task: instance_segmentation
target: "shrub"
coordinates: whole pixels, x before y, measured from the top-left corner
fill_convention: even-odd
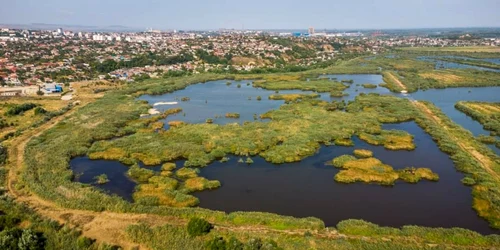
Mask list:
[[[0,146],[0,165],[2,165],[6,162],[8,154],[7,149],[7,148],[1,145]]]
[[[225,116],[227,118],[240,118],[240,114],[238,113],[226,113]]]
[[[44,245],[45,245],[44,239],[40,237],[34,232],[30,229],[26,229],[28,230],[23,230],[22,234],[18,241],[18,246],[20,250],[31,250],[44,249]]]
[[[101,175],[94,177],[94,181],[95,180],[97,184],[101,185],[109,182],[109,180],[106,174],[101,174]]]
[[[200,236],[209,233],[212,228],[212,225],[207,221],[203,219],[199,218],[192,218],[188,223],[187,228],[188,234],[191,236]]]
[[[127,172],[130,177],[138,181],[139,182],[147,182],[150,177],[154,176],[154,171],[147,169],[145,169],[138,166],[140,165],[135,164],[134,165],[130,167],[129,171]]]
[[[377,88],[377,85],[376,84],[372,84],[366,83],[368,84],[363,84],[361,85],[365,88],[373,89]]]
[[[242,250],[244,246],[243,243],[233,236],[234,237],[229,238],[229,239],[226,244],[226,249],[229,250]]]
[[[476,138],[481,142],[487,144],[494,144],[496,142],[496,138],[494,136],[480,135]]]
[[[227,244],[223,237],[219,237],[217,236],[206,242],[206,248],[209,250],[226,250],[227,248]]]
[[[344,164],[350,161],[356,160],[357,159],[353,156],[349,155],[343,155],[333,159],[333,161],[332,162],[334,166],[339,168],[343,167]]]
[[[2,231],[2,230],[15,227],[16,225],[20,223],[20,219],[16,217],[8,215],[0,215],[0,231]]]
[[[468,186],[472,186],[476,184],[476,182],[473,178],[469,177],[464,177],[461,181],[463,184]]]
[[[254,163],[253,162],[253,160],[249,157],[248,156],[245,162],[245,163],[250,164]]]
[[[35,115],[44,114],[48,112],[44,109],[40,107],[36,107],[34,110],[34,113]]]
[[[260,250],[263,245],[262,240],[259,238],[254,238],[252,239],[251,239],[245,244],[244,249],[247,250]]]
[[[95,240],[82,236],[77,239],[77,245],[78,247],[83,249],[87,249],[91,247]]]
[[[5,114],[5,115],[10,116],[18,115],[24,112],[32,109],[36,107],[37,105],[33,103],[22,103],[24,104],[16,105],[15,105],[9,108]]]

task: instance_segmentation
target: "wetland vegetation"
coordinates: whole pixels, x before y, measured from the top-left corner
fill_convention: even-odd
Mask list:
[[[455,104],[456,108],[477,121],[482,124],[485,130],[489,130],[493,136],[500,136],[500,103],[476,102],[459,102]]]
[[[346,239],[330,238],[330,230],[321,219],[313,218],[296,218],[261,212],[236,212],[228,213],[195,207],[202,202],[194,193],[224,187],[224,182],[206,179],[199,168],[218,161],[226,162],[231,158],[239,159],[250,169],[260,164],[249,165],[261,157],[267,162],[279,164],[298,162],[314,155],[325,145],[347,147],[355,145],[353,138],[357,138],[371,145],[378,145],[388,150],[409,151],[416,149],[416,138],[408,131],[383,128],[387,124],[414,121],[429,134],[443,152],[449,154],[457,169],[465,175],[461,182],[472,187],[472,206],[479,216],[487,220],[492,228],[500,228],[500,161],[497,155],[466,130],[454,122],[431,103],[411,100],[390,95],[360,94],[348,102],[333,99],[344,97],[340,93],[355,86],[347,80],[314,79],[321,73],[378,73],[384,76],[385,87],[399,93],[405,86],[410,92],[422,89],[464,86],[498,86],[498,74],[486,72],[480,74],[473,70],[435,70],[431,63],[419,61],[412,55],[403,55],[397,60],[377,57],[373,60],[355,59],[339,63],[329,69],[290,74],[248,75],[205,74],[165,80],[150,79],[140,83],[127,85],[105,93],[103,97],[75,110],[69,117],[30,141],[25,152],[25,167],[19,171],[20,179],[15,183],[15,188],[23,192],[31,192],[64,208],[127,213],[144,213],[173,217],[186,221],[192,218],[201,218],[220,227],[193,238],[184,226],[185,222],[154,227],[143,224],[129,225],[127,235],[133,241],[154,248],[170,243],[175,244],[172,248],[200,248],[210,245],[267,245],[286,249],[315,247],[348,249],[371,248],[391,249],[408,247],[409,243],[424,247],[428,244],[451,245],[457,248],[480,247],[493,247],[499,245],[498,235],[484,236],[465,229],[449,229],[406,226],[399,228],[382,227],[360,220],[340,221],[336,230],[345,235]],[[156,95],[181,90],[194,83],[228,79],[233,80],[255,79],[252,86],[239,83],[232,86],[230,80],[225,88],[260,88],[282,92],[269,95],[269,99],[286,101],[280,108],[253,113],[267,121],[252,120],[239,123],[215,124],[213,118],[204,118],[201,123],[161,121],[166,118],[178,116],[182,109],[173,107],[157,115],[145,115],[152,105],[136,98],[143,95]],[[437,174],[429,168],[415,168],[410,161],[404,168],[393,167],[374,157],[373,151],[355,148],[354,155],[344,155],[333,160],[332,164],[339,169],[334,178],[341,183],[364,182],[400,186],[425,180],[440,182]],[[137,183],[131,202],[86,184],[74,182],[75,174],[69,168],[69,161],[73,158],[86,155],[91,159],[120,161],[128,167],[125,171],[131,180]],[[491,131],[496,131],[496,127],[486,115],[492,115],[490,107],[483,103],[478,104],[481,108],[472,107],[466,103],[458,103],[457,107],[480,122]],[[224,230],[238,226],[257,227],[267,232]],[[110,176],[101,175],[93,181],[105,185],[114,181]],[[32,108],[17,116],[45,116],[43,112],[36,113]],[[231,111],[224,116],[236,120],[241,114]],[[291,89],[318,93],[284,93]],[[330,93],[331,99],[326,101],[319,92]],[[68,239],[78,241],[78,233],[69,230],[73,236]],[[56,109],[41,105],[49,113]],[[13,118],[6,118],[4,124],[11,124]],[[175,166],[174,161],[182,161],[182,165]],[[370,241],[363,240],[359,236],[370,237]],[[191,104],[195,98],[187,97]],[[425,185],[425,181],[414,186]]]
[[[429,168],[406,168],[399,170],[394,170],[391,166],[384,164],[378,159],[372,157],[366,152],[362,153],[354,151],[354,155],[362,155],[362,157],[358,158],[348,155],[343,155],[333,159],[332,163],[336,167],[342,169],[339,173],[336,174],[334,178],[336,182],[347,183],[360,182],[373,183],[390,186],[395,184],[395,181],[399,179],[411,183],[415,183],[423,179],[434,181],[438,181],[439,179],[438,175],[434,173]]]

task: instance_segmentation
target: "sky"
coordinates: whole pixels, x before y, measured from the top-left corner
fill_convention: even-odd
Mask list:
[[[306,29],[311,26],[317,29],[377,29],[467,27],[500,27],[500,0],[341,0],[189,0],[28,0],[0,0],[0,24],[26,24],[37,23],[94,26],[103,27],[117,25],[135,28],[174,29],[189,29],[202,30],[226,28],[243,29]]]

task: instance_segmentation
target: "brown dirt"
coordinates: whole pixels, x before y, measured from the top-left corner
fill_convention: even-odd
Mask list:
[[[393,82],[397,84],[401,89],[402,87],[402,90],[407,90],[406,86],[395,76],[390,72],[388,74],[390,78],[391,78]]]

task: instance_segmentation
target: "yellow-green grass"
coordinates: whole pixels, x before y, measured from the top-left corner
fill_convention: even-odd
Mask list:
[[[202,191],[208,189],[213,189],[217,188],[221,186],[220,182],[216,180],[207,180],[206,178],[202,177],[193,177],[195,178],[190,178],[186,180],[183,184],[181,188],[182,190],[186,190],[186,192]]]
[[[470,102],[461,101],[455,104],[455,106],[457,109],[476,120],[483,125],[485,130],[490,130],[493,135],[500,135],[500,103],[478,102]]]
[[[316,79],[308,81],[298,81],[294,80],[290,81],[258,81],[254,82],[253,86],[262,88],[270,90],[291,90],[293,89],[306,91],[325,92],[329,92],[335,90],[341,91],[349,87],[342,84],[342,83],[325,79]]]
[[[409,134],[405,131],[395,130],[391,130],[387,131],[383,131],[379,134],[375,134],[363,133],[359,134],[359,138],[364,141],[370,144],[375,145],[383,145],[385,149],[394,150],[414,150],[416,147],[413,141],[413,136]]]
[[[336,182],[347,183],[360,182],[371,183],[375,183],[383,185],[394,185],[395,181],[399,179],[411,183],[415,183],[423,179],[434,181],[439,179],[438,175],[434,173],[428,168],[408,168],[400,170],[394,170],[391,166],[384,164],[379,160],[373,157],[358,159],[349,155],[343,155],[332,160],[334,166],[343,169],[338,173],[336,174],[334,178]]]
[[[169,126],[174,128],[179,127],[185,124],[185,122],[181,121],[169,121],[168,124]]]
[[[313,94],[315,93],[311,94],[273,94],[269,96],[269,99],[274,100],[283,100],[286,102],[291,102],[303,99],[311,99],[320,97],[320,95],[318,94]]]
[[[365,83],[367,84],[362,84],[362,85],[364,88],[373,89],[377,88],[377,85],[375,84]]]
[[[355,149],[353,152],[354,156],[358,157],[359,158],[369,158],[373,156],[373,152],[369,150],[365,149]]]
[[[189,195],[190,192],[201,191],[208,189],[214,189],[221,186],[220,182],[216,180],[208,180],[203,177],[198,177],[199,169],[185,168],[181,168],[175,172],[175,177],[178,179],[172,178],[172,169],[173,171],[172,164],[164,164],[160,173],[158,174],[146,169],[135,169],[133,173],[129,172],[130,177],[140,182],[133,195],[134,200],[139,203],[145,205],[157,205],[177,207],[183,207],[196,206],[199,202],[196,197]],[[131,169],[136,168],[135,164]]]
[[[236,118],[236,119],[240,117],[240,114],[238,113],[226,113],[225,116],[227,118]]]
[[[496,82],[500,79],[499,73],[493,72],[472,70],[448,69],[442,69],[444,70],[421,71],[417,74],[421,79],[411,79],[405,78],[401,80],[405,83],[415,80],[420,81],[427,81],[430,87],[438,88],[453,87],[465,87],[488,86],[497,86],[500,84]]]
[[[183,167],[176,171],[175,174],[178,178],[185,179],[193,178],[198,177],[199,171],[199,169],[191,168],[187,167]]]
[[[4,137],[8,133],[25,130],[39,123],[44,122],[44,119],[46,119],[46,114],[35,114],[35,109],[31,109],[26,111],[21,114],[9,116],[5,114],[11,107],[28,103],[32,103],[45,110],[49,112],[57,112],[68,106],[72,102],[68,101],[63,101],[58,98],[27,97],[13,97],[11,98],[6,98],[0,101],[0,123],[7,125],[7,126],[0,125],[0,139]]]
[[[412,183],[416,183],[422,179],[424,179],[432,181],[437,181],[439,180],[439,176],[430,169],[428,168],[420,168],[408,167],[397,171],[399,178],[407,182]]]

